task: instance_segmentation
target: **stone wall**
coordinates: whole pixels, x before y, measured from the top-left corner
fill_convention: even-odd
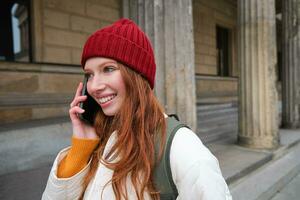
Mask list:
[[[230,30],[230,45],[232,50],[230,53],[230,76],[236,77],[238,75],[237,56],[236,58],[237,45],[236,41],[237,37],[237,33],[236,29],[237,23],[237,8],[236,1],[228,0],[212,0],[208,1],[204,0],[193,0],[193,17],[195,49],[195,66],[196,80],[197,102],[200,103],[217,103],[237,101],[237,78],[217,77],[217,59],[216,36],[216,26],[218,25],[226,28]]]
[[[206,76],[197,76],[196,79],[197,103],[203,104],[212,103],[223,103],[236,102],[238,99],[238,93],[237,95],[238,87],[238,83],[237,78],[216,77]]]
[[[108,1],[102,0],[32,0],[31,11],[31,20],[33,51],[33,61],[44,63],[58,63],[58,65],[36,64],[0,63],[1,76],[6,77],[0,80],[0,113],[7,122],[22,121],[30,119],[37,119],[55,116],[66,116],[69,102],[73,96],[76,85],[82,78],[81,70],[77,65],[80,63],[81,51],[83,45],[88,36],[97,29],[109,24],[116,20],[122,16],[124,2],[117,0]],[[203,74],[216,75],[216,24],[232,29],[232,44],[233,48],[232,59],[232,76],[237,76],[237,70],[235,54],[236,14],[236,4],[231,0],[213,0],[209,1],[201,0],[193,0],[193,11],[195,46],[195,72]],[[237,84],[236,78],[227,79],[222,77],[196,77],[197,100],[202,103],[213,102],[231,101],[236,100]],[[173,88],[168,88],[168,91],[173,91]],[[167,93],[163,89],[160,93]],[[165,50],[169,53],[169,48]]]
[[[70,103],[74,95],[77,86],[83,77],[81,68],[78,66],[67,66],[43,64],[30,64],[20,63],[0,62],[0,115],[1,117],[0,124],[14,122],[25,121],[33,119],[40,119],[52,117],[67,116]]]
[[[33,64],[0,62],[0,113],[1,119],[0,124],[46,118],[52,117],[67,116],[70,103],[72,99],[77,86],[83,77],[81,68],[79,67],[82,48],[88,36],[98,29],[112,23],[121,17],[122,4],[121,0],[112,0],[110,1],[102,0],[33,0],[31,6],[31,25],[33,52],[33,61],[44,63],[58,63],[56,64]]]
[[[236,33],[237,13],[237,9],[235,1],[213,0],[194,0],[193,3],[194,35],[195,41],[195,73],[217,75],[217,60],[216,37],[216,25],[218,25],[229,29],[231,38],[230,45],[232,46],[231,59],[232,59],[230,68],[231,68],[231,76],[237,76],[236,53]]]
[[[88,36],[96,30],[113,22],[121,17],[121,0],[113,0],[109,1],[103,0],[42,0],[44,1],[34,0],[33,3],[33,24],[32,28],[34,36],[33,38],[34,48],[33,54],[34,58],[34,61],[52,63],[75,64],[79,64],[81,55],[82,47]]]

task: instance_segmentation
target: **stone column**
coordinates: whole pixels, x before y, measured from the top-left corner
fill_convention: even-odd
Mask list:
[[[240,69],[239,86],[239,130],[238,141],[240,145],[246,146],[252,148],[276,148],[279,142],[277,119],[278,121],[277,98],[277,93],[275,85],[276,46],[275,13],[275,0],[238,0],[238,59]]]
[[[157,66],[156,81],[156,86],[155,88],[156,94],[160,101],[165,107],[167,113],[174,113],[178,114],[181,120],[189,125],[194,130],[196,130],[196,94],[195,83],[194,60],[194,44],[193,29],[192,4],[192,0],[180,0],[176,1],[170,0],[155,0],[151,1],[145,0],[125,0],[123,3],[123,12],[124,16],[135,20],[144,30],[150,38],[154,48]]]
[[[282,21],[283,25],[282,28],[283,32],[282,45],[283,75],[282,86],[283,86],[282,99],[283,104],[282,117],[283,126],[289,128],[295,128],[300,127],[300,120],[299,116],[300,108],[299,106],[300,102],[300,45],[300,0],[283,0],[282,3]]]

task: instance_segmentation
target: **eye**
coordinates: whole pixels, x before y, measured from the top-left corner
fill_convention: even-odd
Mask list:
[[[117,68],[114,66],[105,66],[103,69],[103,70],[105,73],[109,73],[115,71]]]

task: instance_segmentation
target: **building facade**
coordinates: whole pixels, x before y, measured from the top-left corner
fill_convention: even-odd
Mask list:
[[[278,129],[282,126],[291,128],[300,127],[300,97],[300,61],[300,0],[209,0],[156,0],[152,1],[142,0],[33,0],[13,1],[5,0],[1,2],[0,10],[2,22],[0,36],[0,115],[2,124],[55,117],[67,116],[69,105],[78,82],[83,78],[80,65],[81,49],[89,34],[123,17],[132,18],[149,36],[155,51],[157,71],[155,92],[168,113],[178,113],[181,119],[197,132],[204,142],[210,142],[225,137],[235,137],[240,145],[252,148],[276,148],[279,144]],[[16,29],[20,34],[14,36]]]

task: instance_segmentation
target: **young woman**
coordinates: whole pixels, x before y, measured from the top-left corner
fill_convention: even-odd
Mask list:
[[[156,167],[161,160],[165,146],[166,136],[167,116],[158,102],[153,91],[156,67],[152,47],[147,37],[133,21],[126,19],[122,19],[109,26],[97,31],[89,37],[84,47],[82,55],[82,64],[85,73],[88,77],[87,88],[88,93],[97,103],[99,107],[92,126],[84,122],[78,116],[86,111],[79,107],[80,102],[86,101],[88,97],[80,95],[84,84],[79,84],[74,99],[71,103],[69,113],[73,127],[72,146],[61,151],[55,160],[42,199],[88,199],[123,200],[164,199],[154,177]],[[177,130],[171,144],[169,155],[171,176],[178,192],[177,200],[208,200],[231,199],[230,193],[222,175],[217,160],[190,129],[183,127]],[[158,145],[160,153],[155,153]]]

